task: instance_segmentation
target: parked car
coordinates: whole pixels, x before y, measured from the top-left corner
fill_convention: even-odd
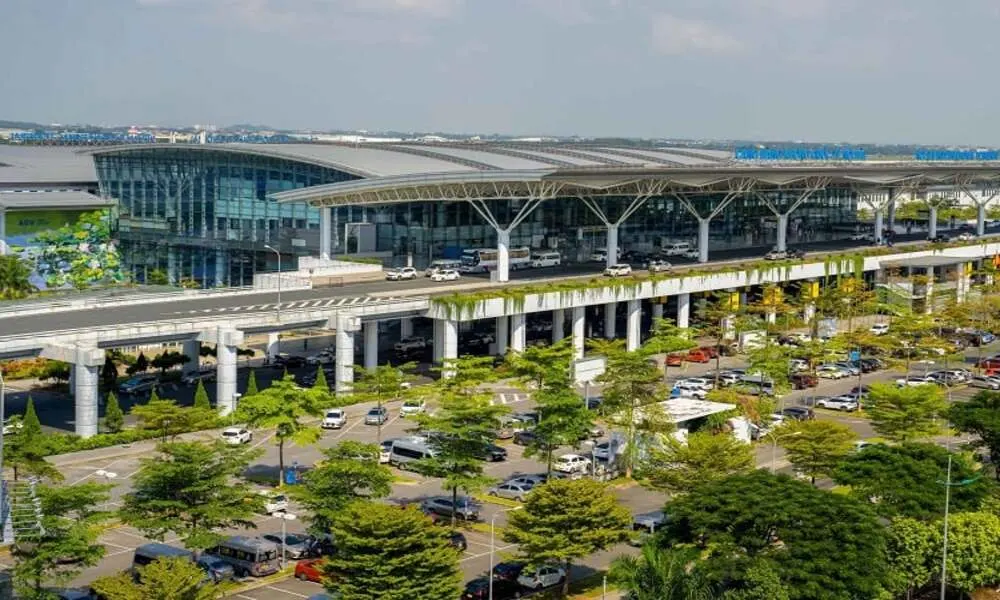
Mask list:
[[[973,387],[994,390],[1000,390],[1000,377],[990,376],[973,376],[969,382],[969,386]]]
[[[544,483],[548,480],[546,474],[523,474],[514,476],[505,481],[504,483],[510,483],[528,487],[531,488]]]
[[[335,353],[329,350],[324,350],[316,354],[306,358],[306,363],[310,365],[330,364],[335,361]]]
[[[262,490],[258,493],[265,498],[264,507],[264,512],[268,515],[272,515],[281,512],[286,512],[288,507],[288,501],[286,496],[282,494],[277,494],[266,490]]]
[[[587,471],[590,467],[591,462],[588,458],[575,454],[566,454],[557,458],[553,464],[553,470],[565,473],[574,473]]]
[[[405,337],[396,342],[393,347],[395,351],[399,353],[423,350],[427,347],[427,342],[423,337]]]
[[[698,347],[689,351],[686,357],[687,362],[702,363],[707,363],[711,361],[712,357],[708,353]]]
[[[312,539],[307,536],[291,533],[287,533],[284,538],[285,554],[287,559],[298,560],[307,557],[312,546]],[[280,548],[282,544],[282,537],[280,533],[265,534],[260,537],[275,544]]]
[[[835,364],[824,364],[817,367],[816,372],[818,377],[828,379],[839,379],[850,376],[850,374],[847,370],[840,366]]]
[[[459,279],[460,275],[457,270],[449,269],[444,269],[435,272],[430,276],[431,280],[435,282],[455,281]]]
[[[512,600],[521,598],[524,592],[523,588],[515,580],[495,579],[492,583],[492,591],[490,588],[490,582],[485,576],[472,580],[467,583],[460,600],[506,600]]]
[[[217,371],[213,369],[211,370],[206,370],[189,373],[182,376],[181,383],[187,385],[195,385],[200,381],[204,383],[207,383],[215,380]]]
[[[686,253],[692,250],[691,244],[687,242],[676,242],[665,248],[663,253],[667,256],[682,256]]]
[[[477,458],[490,462],[504,462],[507,458],[507,450],[504,448],[495,444],[489,444],[482,448],[482,451]]]
[[[413,416],[424,413],[426,409],[426,402],[422,399],[406,399],[400,407],[400,417],[404,418],[406,417]]]
[[[533,486],[509,482],[505,482],[497,485],[491,488],[487,491],[487,495],[496,497],[515,500],[519,502],[523,502]]]
[[[774,249],[765,254],[764,259],[767,260],[783,260],[788,258],[788,253],[785,251]]]
[[[297,355],[292,355],[281,353],[274,358],[274,364],[288,368],[299,368],[307,365],[305,357]]]
[[[889,323],[875,323],[869,328],[869,332],[875,335],[886,335],[889,331]]]
[[[364,421],[365,425],[383,425],[388,419],[388,410],[384,407],[372,407],[366,414]]]
[[[341,408],[333,408],[326,411],[321,427],[325,429],[340,429],[347,424],[346,411]]]
[[[533,430],[525,429],[524,430],[516,431],[513,438],[513,443],[517,445],[526,446],[531,445],[537,438],[537,436]]]
[[[818,398],[814,404],[818,407],[847,412],[852,412],[858,409],[858,403],[853,397],[847,396],[836,396],[832,397]]]
[[[385,271],[385,276],[386,280],[392,281],[416,279],[418,273],[416,269],[412,267],[404,267],[397,269],[390,269]]]
[[[943,234],[938,234],[932,237],[928,236],[927,241],[933,243],[947,243],[951,241],[950,235]]]
[[[676,354],[668,354],[665,359],[665,366],[682,366],[684,360],[686,355],[682,354],[674,353]]]
[[[603,273],[604,276],[612,277],[627,276],[632,274],[632,267],[628,264],[615,264],[605,269]]]
[[[819,378],[813,375],[805,373],[797,373],[790,376],[790,381],[795,389],[804,389],[818,386]]]
[[[209,554],[202,554],[198,559],[196,564],[203,570],[208,578],[215,583],[234,579],[235,575],[235,571],[233,567],[217,556]]]
[[[453,503],[451,496],[437,496],[428,498],[421,502],[421,509],[425,512],[441,516],[450,518],[453,512],[460,519],[470,521],[479,521],[481,513],[481,505],[475,502],[471,498],[464,496],[458,496],[457,503]]]
[[[779,412],[782,416],[797,420],[811,420],[815,418],[813,410],[805,407],[788,407]]]
[[[800,248],[789,248],[787,251],[787,258],[799,260],[804,259],[806,255],[806,251]]]
[[[158,384],[158,380],[156,376],[152,374],[138,374],[122,382],[118,387],[119,393],[131,395],[145,393],[153,390]]]
[[[221,433],[222,438],[228,445],[238,445],[250,443],[252,440],[252,432],[243,427],[230,427],[225,429]]]
[[[860,375],[862,371],[859,365],[854,364],[848,361],[840,361],[833,364],[841,368],[845,371],[851,376],[856,376]]]
[[[647,269],[652,273],[664,272],[668,272],[672,270],[672,265],[670,262],[663,260],[657,260],[655,259],[648,262]]]
[[[928,379],[927,376],[919,375],[911,375],[896,379],[896,385],[900,387],[926,385],[934,383],[934,381]]]
[[[318,558],[314,559],[304,560],[298,562],[295,567],[294,573],[294,577],[302,581],[307,581],[316,583],[320,583],[324,577],[322,570],[323,563],[323,559]]]
[[[684,380],[676,381],[672,391],[672,397],[694,397],[702,399],[707,395],[707,391],[699,385]]]
[[[545,565],[532,569],[523,569],[517,580],[520,585],[528,589],[534,590],[538,590],[562,584],[566,576],[565,572],[561,567]]]
[[[525,567],[524,563],[513,561],[505,561],[493,566],[492,577],[495,581],[503,581],[516,582],[521,573]]]

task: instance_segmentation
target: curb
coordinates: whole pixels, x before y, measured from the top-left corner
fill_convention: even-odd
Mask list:
[[[295,568],[293,567],[286,567],[277,573],[246,583],[237,586],[232,589],[225,592],[224,597],[234,596],[244,592],[250,591],[271,585],[285,580],[293,576]]]

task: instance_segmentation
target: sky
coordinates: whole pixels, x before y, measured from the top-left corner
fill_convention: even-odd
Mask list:
[[[1000,147],[1000,123],[993,105],[1000,94],[995,62],[1000,50],[1000,3],[990,0],[501,0],[1,0],[0,55],[4,56],[0,101],[0,119],[58,123],[179,126],[250,123],[289,129],[464,132],[512,134],[779,140],[823,142],[958,144]]]

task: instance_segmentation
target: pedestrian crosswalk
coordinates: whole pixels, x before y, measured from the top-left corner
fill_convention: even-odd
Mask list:
[[[168,314],[181,315],[226,314],[297,310],[332,308],[352,307],[376,303],[384,303],[393,301],[398,299],[391,297],[377,297],[364,296],[360,297],[350,297],[328,298],[313,300],[297,301],[277,303],[271,303],[237,306],[229,306],[173,312]]]
[[[513,404],[525,401],[529,399],[531,395],[524,393],[510,393],[507,392],[503,393],[496,393],[492,401],[492,404],[497,405],[506,405]]]

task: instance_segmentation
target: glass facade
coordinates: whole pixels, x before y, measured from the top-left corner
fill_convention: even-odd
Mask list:
[[[251,285],[254,272],[277,268],[275,255],[265,245],[281,249],[283,269],[295,269],[295,256],[319,254],[319,211],[302,203],[279,204],[266,197],[270,193],[355,179],[354,175],[297,161],[245,153],[179,147],[139,148],[95,156],[102,194],[119,200],[117,224],[124,264],[138,282],[146,282],[154,269],[167,274],[172,282],[193,281],[202,287]],[[343,225],[350,224],[347,251],[376,254],[392,265],[405,264],[409,253],[418,268],[437,258],[459,258],[463,249],[496,246],[496,233],[469,203],[461,202],[418,202],[381,206],[336,208],[333,212],[334,253],[344,252]],[[558,198],[544,202],[511,232],[511,245],[560,250],[565,261],[586,260],[592,250],[606,246],[606,230],[598,216],[577,198]],[[858,229],[856,193],[849,187],[832,185],[812,195],[790,215],[787,241],[791,244],[847,238]],[[686,241],[696,244],[698,222],[677,198],[669,195],[651,198],[620,227],[619,247],[646,252],[668,243]],[[710,250],[773,246],[776,240],[776,218],[759,194],[748,194],[736,199],[710,221]],[[522,205],[507,200],[486,202],[499,223],[510,223]],[[726,196],[720,191],[688,197],[702,215],[708,215]],[[600,198],[595,200],[612,221],[627,208],[630,198]],[[792,205],[801,191],[763,192],[778,209]]]

